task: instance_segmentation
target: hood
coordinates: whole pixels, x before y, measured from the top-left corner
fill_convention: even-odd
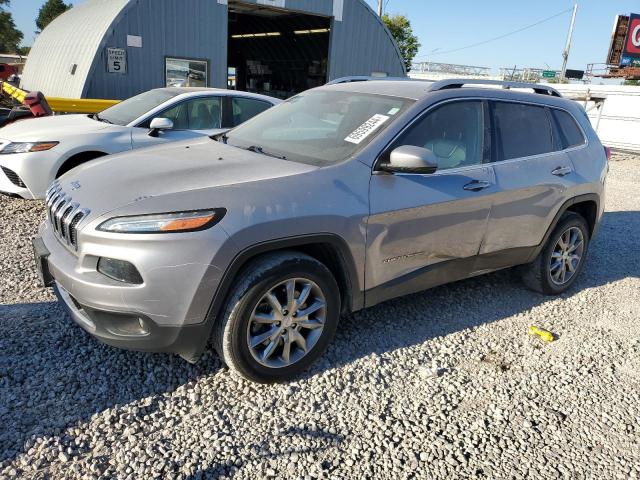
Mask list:
[[[27,142],[32,141],[59,141],[63,136],[71,134],[75,135],[85,133],[94,132],[114,127],[106,123],[97,121],[90,118],[89,115],[79,114],[77,115],[61,115],[38,118],[33,118],[21,120],[6,126],[0,129],[0,139],[14,142],[23,141]]]
[[[248,183],[305,173],[318,168],[313,166],[279,159],[229,146],[205,137],[197,141],[191,140],[137,150],[107,157],[87,163],[60,178],[62,189],[84,208],[89,208],[93,218],[133,203],[167,195]]]

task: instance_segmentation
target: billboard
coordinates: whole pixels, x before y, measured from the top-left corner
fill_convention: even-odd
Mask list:
[[[624,49],[629,23],[629,16],[623,15],[619,15],[615,18],[610,47],[606,62],[607,64],[619,66],[621,63],[622,53]]]
[[[623,50],[620,61],[620,66],[629,66],[640,67],[640,14],[631,14],[629,17],[629,22]]]

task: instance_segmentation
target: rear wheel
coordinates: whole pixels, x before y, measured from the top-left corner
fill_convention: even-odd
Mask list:
[[[558,295],[570,288],[576,280],[584,265],[589,245],[589,230],[586,222],[582,216],[569,212],[563,216],[549,238],[542,251],[532,263],[524,266],[523,280],[528,287],[543,294],[552,295]]]
[[[223,315],[219,320],[214,331],[214,346],[227,366],[249,380],[264,383],[288,380],[298,375],[323,353],[335,334],[340,312],[340,296],[338,286],[330,271],[321,263],[311,257],[293,252],[284,252],[264,256],[246,267],[232,290]]]

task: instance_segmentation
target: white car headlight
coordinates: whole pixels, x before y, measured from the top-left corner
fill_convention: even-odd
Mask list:
[[[107,220],[98,226],[98,230],[107,232],[118,233],[134,233],[138,234],[153,233],[166,233],[189,232],[203,230],[211,227],[219,222],[223,218],[226,213],[226,209],[219,208],[215,209],[180,212],[157,214],[135,216],[117,217]]]
[[[14,154],[21,153],[38,152],[50,150],[60,143],[58,142],[13,142],[15,143],[10,143],[0,150],[0,154]]]

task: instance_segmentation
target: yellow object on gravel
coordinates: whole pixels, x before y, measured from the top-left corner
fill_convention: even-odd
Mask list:
[[[554,336],[550,331],[536,327],[537,326],[530,326],[529,328],[529,332],[531,335],[535,335],[539,336],[542,340],[546,342],[550,342],[554,341],[555,337]]]

